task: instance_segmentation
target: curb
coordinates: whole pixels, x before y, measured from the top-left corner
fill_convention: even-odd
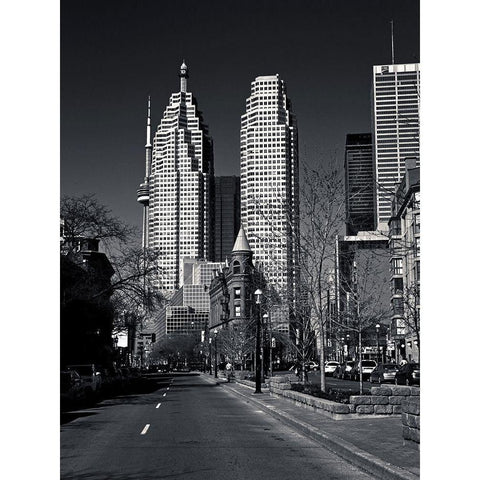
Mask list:
[[[264,411],[277,419],[286,423],[300,430],[311,438],[317,441],[325,447],[350,463],[381,479],[404,480],[419,480],[418,476],[398,466],[393,465],[378,458],[347,441],[333,435],[323,433],[318,429],[306,423],[292,417],[284,412],[278,410],[274,407],[268,406],[257,400],[250,395],[242,393],[234,389],[229,389],[234,393],[246,399],[256,405]],[[242,385],[248,388],[252,388],[246,385]]]

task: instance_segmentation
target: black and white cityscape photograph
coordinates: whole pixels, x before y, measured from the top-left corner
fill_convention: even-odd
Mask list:
[[[11,120],[27,136],[53,116],[51,158],[41,142],[17,144],[8,156],[18,159],[21,149],[36,163],[54,164],[46,183],[32,168],[33,180],[54,201],[43,207],[38,196],[23,185],[19,160],[7,178],[15,187],[7,201],[27,195],[17,235],[29,237],[20,251],[44,258],[35,268],[31,258],[14,284],[21,293],[9,318],[13,321],[24,303],[34,305],[26,331],[17,326],[9,336],[13,350],[5,365],[27,386],[19,411],[30,410],[39,396],[49,407],[30,414],[44,454],[38,464],[31,459],[31,476],[3,478],[35,478],[46,460],[53,457],[50,473],[39,477],[66,480],[200,480],[385,479],[406,480],[476,476],[469,467],[445,455],[449,448],[436,444],[461,440],[460,430],[448,433],[447,424],[463,419],[459,406],[474,412],[475,394],[448,367],[476,370],[466,356],[477,336],[446,303],[449,296],[461,304],[468,280],[456,271],[458,246],[453,246],[456,230],[471,223],[451,190],[466,153],[446,146],[432,153],[427,146],[454,134],[455,113],[441,110],[448,97],[430,88],[436,77],[457,72],[448,89],[463,90],[460,78],[472,73],[446,44],[424,57],[424,20],[436,11],[425,14],[419,0],[60,0],[50,15],[53,59],[49,64],[54,99],[45,101],[33,115],[25,110]],[[47,71],[34,38],[29,39],[29,83],[41,82]],[[28,384],[48,371],[53,383]],[[433,283],[444,265],[455,270]],[[38,286],[46,289],[38,301],[30,292]],[[428,128],[432,113],[439,130]],[[423,256],[427,259],[420,297]],[[36,237],[47,237],[37,250]],[[39,307],[48,296],[52,304]],[[437,467],[448,459],[453,465]]]

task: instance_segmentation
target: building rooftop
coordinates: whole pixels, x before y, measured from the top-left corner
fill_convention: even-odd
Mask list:
[[[251,249],[247,238],[244,230],[243,225],[241,225],[232,252],[245,251],[251,252]]]

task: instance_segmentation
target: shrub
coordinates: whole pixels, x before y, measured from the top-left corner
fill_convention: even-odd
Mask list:
[[[329,388],[326,392],[322,392],[319,385],[304,385],[300,383],[292,383],[291,389],[298,392],[308,394],[316,397],[325,399],[345,404],[349,403],[350,396],[355,395],[360,395],[360,392],[356,390],[338,390],[333,388]],[[370,395],[370,392],[365,392],[364,395]]]

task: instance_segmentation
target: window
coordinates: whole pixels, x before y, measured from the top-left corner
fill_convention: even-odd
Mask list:
[[[395,275],[402,275],[403,273],[402,263],[402,259],[397,258],[393,258],[395,259],[392,259],[392,273]]]
[[[419,234],[420,232],[420,214],[418,214],[414,216],[414,234]]]
[[[241,297],[241,288],[234,288],[234,299],[240,299]]]
[[[393,292],[391,293],[402,293],[403,289],[403,279],[401,278],[394,278],[392,282],[392,286]]]
[[[403,314],[403,299],[401,298],[395,298],[393,299],[392,300],[392,305],[394,314]]]
[[[233,264],[233,273],[235,274],[239,274],[240,272],[240,263],[238,261],[234,261]]]
[[[240,307],[241,306],[237,305],[235,307],[235,317],[239,317],[241,316],[241,312]]]

